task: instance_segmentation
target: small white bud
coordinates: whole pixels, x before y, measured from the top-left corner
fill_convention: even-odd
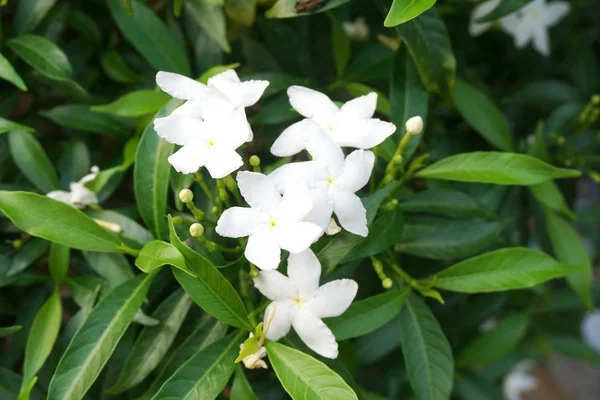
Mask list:
[[[189,232],[192,237],[200,237],[202,236],[204,232],[204,228],[201,224],[197,223],[192,223],[189,229]]]
[[[340,231],[341,233],[341,227],[338,226],[336,222],[333,218],[331,218],[329,223],[325,230],[325,233],[330,236],[338,234]]]
[[[420,116],[416,116],[407,120],[406,125],[405,123],[406,132],[412,135],[416,135],[420,134],[423,128],[423,121],[421,117]]]
[[[187,203],[192,201],[194,196],[193,195],[192,191],[188,189],[182,189],[179,193],[179,198],[183,203]]]

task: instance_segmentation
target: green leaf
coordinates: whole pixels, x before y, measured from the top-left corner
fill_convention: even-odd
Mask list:
[[[36,315],[30,330],[25,351],[25,355],[23,371],[23,378],[21,386],[21,393],[25,389],[41,368],[52,351],[60,329],[62,318],[62,306],[60,296],[58,292],[54,292],[39,310]]]
[[[135,14],[132,3],[133,0],[120,0],[120,6],[124,13],[128,16],[132,18],[134,18]]]
[[[593,303],[591,297],[592,265],[584,243],[575,229],[565,220],[550,210],[546,210],[546,227],[548,236],[550,239],[554,253],[558,260],[565,265],[565,271],[570,273],[567,277],[567,281],[570,287],[581,299],[588,309],[593,309]]]
[[[549,180],[540,184],[530,186],[529,189],[533,195],[542,205],[567,217],[574,218],[577,216],[570,209],[565,200],[557,184],[553,180]]]
[[[511,152],[515,151],[513,138],[506,120],[500,111],[486,95],[473,86],[464,81],[458,79],[452,89],[452,96],[456,107],[465,120],[489,143],[500,150]]]
[[[351,50],[350,41],[345,32],[341,23],[333,13],[328,13],[331,27],[331,43],[333,51],[338,79],[342,77],[345,69],[350,59],[350,54]]]
[[[400,311],[404,304],[410,292],[409,287],[401,290],[394,290],[358,301],[354,303],[341,316],[325,321],[339,342],[340,341],[365,335],[372,332],[390,322]]]
[[[397,205],[399,209],[406,213],[434,214],[451,218],[484,218],[493,216],[493,213],[486,207],[474,198],[467,194],[458,190],[443,188],[434,188],[424,191],[418,192],[403,200]]]
[[[498,360],[512,352],[524,338],[528,330],[530,316],[526,313],[520,313],[511,315],[503,319],[490,331],[476,338],[464,348],[457,357],[456,362],[457,366],[466,367],[472,367],[478,365],[483,365]]]
[[[369,235],[345,257],[342,261],[344,263],[373,255],[378,254],[391,247],[401,239],[404,226],[404,217],[402,212],[397,209],[391,212],[384,213],[377,218],[369,229]]]
[[[183,254],[188,270],[193,272],[195,276],[191,276],[189,273],[183,272],[181,267],[173,270],[174,275],[186,292],[203,310],[217,319],[232,326],[252,331],[253,327],[249,320],[247,312],[237,292],[231,284],[211,262],[195,251],[187,246],[178,238],[170,217],[169,218],[170,240],[173,245]]]
[[[139,275],[116,288],[96,306],[74,336],[62,357],[51,380],[48,392],[48,400],[78,400],[82,398],[95,381],[142,304],[145,298],[153,278],[153,274],[145,275]]]
[[[47,14],[57,1],[55,0],[20,0],[17,4],[17,9],[15,17],[14,16],[13,27],[17,34],[22,34],[32,32]]]
[[[295,400],[321,399],[336,400],[345,400],[358,399],[357,395],[340,376],[320,361],[300,351],[272,341],[266,341],[265,345],[272,367],[287,393]]]
[[[23,327],[20,325],[13,325],[15,326],[1,327],[0,328],[0,337],[4,337],[11,336],[16,333],[20,331]]]
[[[476,22],[481,23],[488,22],[492,22],[500,19],[505,16],[517,11],[532,1],[533,0],[502,0],[492,11],[477,19]]]
[[[27,192],[18,192],[0,191],[0,210],[20,229],[32,235],[73,248],[81,250],[105,252],[118,252],[121,245],[120,241],[113,235],[102,228],[80,211],[68,205],[38,194]]]
[[[34,132],[35,130],[34,128],[5,119],[0,117],[0,134],[2,134],[13,131],[17,131]]]
[[[179,250],[172,244],[161,241],[153,241],[148,243],[143,247],[135,261],[137,267],[144,272],[149,273],[162,266],[167,265],[172,265],[193,276],[195,276],[194,272],[188,269],[183,256]]]
[[[469,293],[476,293],[502,291],[528,288],[549,280],[564,276],[583,269],[583,264],[569,266],[558,262],[543,252],[531,249],[515,247],[493,251],[465,260],[446,269],[435,276],[434,281],[435,286],[441,289]]]
[[[453,382],[454,365],[451,348],[445,336],[433,314],[424,301],[417,294],[410,294],[407,299],[403,308],[400,313],[401,326],[400,333],[401,343],[410,384],[418,399],[429,400],[446,399],[450,398]]]
[[[14,131],[8,134],[10,151],[14,161],[25,176],[42,191],[46,193],[51,191],[60,189],[60,184],[55,169],[41,145],[34,136],[30,133],[22,131]]]
[[[100,47],[102,40],[102,33],[92,18],[85,13],[71,8],[68,13],[68,22],[69,26],[76,30],[80,35],[84,39],[95,46]]]
[[[133,17],[126,14],[121,7],[118,0],[109,0],[109,8],[112,16],[122,33],[133,46],[148,62],[155,70],[173,72],[189,76],[191,73],[189,64],[184,49],[179,41],[175,39],[167,27],[155,13],[146,5],[137,1],[131,2],[134,15]]]
[[[259,400],[258,396],[254,392],[248,380],[245,375],[243,368],[238,365],[235,371],[233,383],[231,388],[230,399],[233,400]]]
[[[15,70],[8,60],[0,53],[0,78],[10,82],[14,84],[18,88],[23,91],[27,91],[28,90],[26,85],[20,76]]]
[[[102,54],[101,61],[101,65],[104,72],[108,77],[119,83],[128,84],[134,83],[140,80],[141,76],[133,70],[117,52],[112,50]]]
[[[27,240],[23,246],[13,258],[12,264],[6,273],[7,277],[15,276],[23,271],[30,266],[47,252],[49,245],[48,241],[36,238],[31,238],[33,239]]]
[[[384,22],[384,26],[391,27],[404,23],[414,18],[415,18],[435,5],[436,0],[394,0],[391,6],[391,8]]]
[[[425,89],[418,74],[415,64],[408,52],[406,47],[402,46],[398,50],[394,59],[390,89],[390,121],[396,125],[397,129],[393,136],[385,140],[381,148],[381,154],[386,160],[390,161],[396,148],[397,144],[406,133],[405,124],[408,119],[415,116],[421,116],[425,124],[427,118],[429,103],[429,94]],[[402,153],[404,165],[408,162],[415,152],[423,136],[423,134],[411,136],[408,143]]]
[[[153,90],[139,90],[128,93],[109,104],[98,106],[92,106],[91,110],[95,112],[111,114],[126,117],[136,117],[155,113],[170,100],[170,96],[162,92]]]
[[[302,16],[326,11],[344,4],[351,0],[330,0],[326,2],[321,2],[322,4],[311,10],[303,10],[297,11],[296,5],[298,1],[294,0],[278,0],[276,4],[271,7],[264,15],[268,18],[288,18]]]
[[[210,1],[186,1],[184,4],[186,15],[194,21],[197,25],[201,27],[204,32],[217,43],[222,50],[227,53],[231,52],[227,36],[225,17],[225,15],[222,7],[210,3]]]
[[[61,126],[85,132],[95,133],[105,135],[126,136],[130,136],[131,132],[127,126],[117,118],[104,114],[92,111],[88,105],[70,104],[58,106],[49,110],[41,111],[40,114]]]
[[[456,60],[452,52],[449,36],[443,21],[434,8],[420,15],[420,17],[409,21],[395,28],[404,41],[414,61],[424,86],[431,92],[447,93],[454,84],[456,73]]]
[[[72,70],[71,65],[67,57],[61,49],[54,43],[40,36],[32,35],[25,35],[10,39],[6,43],[9,48],[28,64],[42,74],[51,79],[62,80],[70,78],[72,74]]]
[[[106,280],[111,287],[115,287],[134,277],[132,269],[124,255],[116,253],[108,253],[84,252],[83,254],[90,268],[98,275]]]
[[[163,385],[153,398],[163,400],[174,399],[200,400],[216,398],[225,387],[233,374],[235,367],[234,361],[239,349],[239,345],[244,335],[244,331],[238,331],[212,344],[194,355],[173,374]]]
[[[70,248],[57,243],[52,243],[50,246],[49,258],[48,263],[50,273],[56,285],[60,285],[66,278],[70,263]]]
[[[226,0],[224,6],[225,12],[230,19],[240,24],[247,26],[252,26],[255,20],[256,6],[257,0]]]
[[[430,216],[407,216],[400,239],[396,247],[397,251],[416,255],[421,257],[440,260],[457,259],[471,256],[487,249],[499,238],[504,226],[501,222],[474,220],[456,220]]]
[[[160,321],[159,325],[151,327],[145,327],[137,338],[125,363],[117,382],[109,391],[112,395],[120,393],[133,387],[144,380],[159,364],[170,348],[190,308],[192,301],[183,290],[177,290],[158,306],[152,317]]]
[[[119,236],[127,245],[138,248],[153,240],[153,237],[151,233],[134,220],[124,215],[114,211],[108,210],[96,210],[91,209],[86,210],[86,214],[92,218],[105,221],[119,225],[123,229]]]
[[[468,182],[490,183],[504,185],[535,185],[556,178],[571,178],[581,176],[580,172],[576,170],[560,168],[547,164],[540,160],[524,154],[492,152],[474,152],[455,155],[441,160],[416,173],[417,177],[426,178]]]
[[[552,350],[558,352],[567,357],[572,359],[581,360],[596,366],[600,366],[600,352],[596,349],[587,345],[578,338],[563,336],[551,336],[547,337],[544,337],[544,341],[549,344]]]

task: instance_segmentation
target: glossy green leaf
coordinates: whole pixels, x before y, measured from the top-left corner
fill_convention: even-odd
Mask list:
[[[50,246],[49,258],[48,263],[50,273],[56,285],[60,284],[65,280],[70,264],[70,248],[57,243],[52,243]]]
[[[14,276],[22,272],[33,264],[45,254],[47,253],[49,245],[47,241],[37,238],[33,238],[26,241],[22,248],[19,250],[13,258],[10,267],[6,273],[6,277]]]
[[[581,176],[580,172],[576,170],[560,168],[547,164],[540,160],[524,154],[492,152],[473,152],[455,155],[441,160],[418,172],[416,176],[426,178],[470,182],[490,183],[502,185],[533,185],[557,178],[571,178]]]
[[[0,117],[0,134],[3,134],[8,132],[17,131],[34,132],[35,130],[34,128],[5,119]]]
[[[32,32],[47,14],[57,1],[55,0],[20,0],[17,4],[17,9],[16,14],[14,17],[13,26],[17,34],[22,34]]]
[[[419,16],[419,18],[413,19],[395,28],[403,39],[414,61],[424,86],[431,92],[446,93],[454,85],[456,73],[456,60],[453,54],[448,33],[443,21],[435,9],[430,9]]]
[[[245,375],[244,371],[242,367],[238,365],[235,371],[233,383],[231,389],[230,400],[259,400],[258,396],[254,392],[248,380]]]
[[[94,45],[99,47],[102,42],[102,33],[94,21],[94,19],[85,13],[74,9],[70,9],[68,15],[68,22],[69,26],[76,30],[82,37],[90,43]]]
[[[16,192],[0,191],[0,210],[20,229],[32,235],[76,249],[91,251],[108,252],[118,252],[121,245],[120,241],[113,235],[102,228],[80,211],[68,205],[38,194],[27,192]]]
[[[388,323],[399,313],[405,302],[411,290],[406,288],[401,290],[394,290],[355,302],[341,316],[331,319],[325,320],[339,342],[340,341],[364,335],[372,332]]]
[[[494,215],[491,211],[473,197],[463,192],[452,189],[433,188],[428,190],[416,193],[411,195],[405,199],[400,201],[398,208],[406,213],[411,213],[434,214],[452,218],[485,218]]]
[[[191,300],[183,290],[178,290],[158,306],[152,317],[160,321],[160,325],[144,328],[136,340],[126,360],[117,383],[108,391],[112,394],[118,394],[133,387],[144,380],[159,364],[170,348],[192,304]]]
[[[40,36],[32,35],[25,35],[10,39],[6,43],[9,48],[28,64],[44,75],[52,79],[62,80],[70,78],[72,71],[71,65],[67,57],[61,49],[54,43]]]
[[[167,27],[148,5],[136,1],[132,1],[133,17],[126,14],[121,7],[118,0],[109,0],[109,8],[112,16],[124,36],[149,63],[155,70],[180,73],[189,76],[190,68],[183,46],[172,35]]]
[[[492,11],[476,20],[479,23],[496,21],[505,16],[513,13],[519,10],[532,1],[533,0],[502,0]]]
[[[170,170],[171,166],[167,160],[175,146],[160,138],[153,128],[151,121],[144,131],[138,146],[134,168],[134,190],[139,213],[146,224],[157,239],[165,238],[167,234],[166,212]],[[172,100],[156,114],[155,118],[167,116],[182,103],[176,100]]]
[[[585,244],[575,229],[563,218],[548,209],[546,215],[546,227],[548,236],[550,239],[555,256],[561,263],[565,264],[565,271],[571,272],[567,277],[567,281],[569,285],[581,299],[588,309],[593,309],[593,303],[591,297],[592,265]]]
[[[21,393],[27,387],[43,365],[53,349],[56,340],[60,329],[62,318],[62,306],[59,293],[55,291],[48,299],[36,314],[33,324],[30,330],[25,351],[25,355],[23,371],[23,378],[21,386]]]
[[[167,265],[172,265],[193,276],[195,276],[194,272],[187,268],[184,257],[178,249],[172,244],[161,241],[152,241],[145,245],[136,259],[135,263],[138,268],[144,272],[149,273],[162,266]]]
[[[16,164],[26,177],[42,191],[46,193],[51,191],[61,189],[56,172],[53,165],[41,145],[34,136],[30,133],[22,131],[14,131],[8,134],[10,152]]]
[[[0,78],[10,82],[14,84],[18,88],[23,91],[27,91],[28,90],[26,85],[20,76],[15,70],[10,62],[0,53]]]
[[[305,1],[303,3],[316,4],[316,6],[310,6],[298,9],[296,0],[278,0],[264,15],[268,18],[288,18],[323,12],[335,8],[348,2],[351,0],[330,0],[326,2],[316,1],[309,2]]]
[[[384,26],[391,27],[404,23],[414,18],[415,18],[435,5],[436,0],[394,0],[384,22]]]
[[[344,31],[342,23],[338,20],[334,14],[328,12],[331,28],[331,43],[333,51],[336,68],[338,79],[342,77],[345,69],[350,59],[350,50],[351,52],[350,40]]]
[[[173,270],[175,277],[191,298],[206,312],[221,321],[233,326],[250,331],[254,329],[249,320],[247,312],[237,292],[231,284],[211,262],[195,251],[187,246],[178,238],[171,220],[169,217],[170,239],[172,244],[183,254],[188,270],[193,272],[195,276],[191,276],[189,273],[183,272],[181,267]]]
[[[535,198],[546,207],[563,215],[570,218],[575,218],[576,216],[567,204],[565,199],[557,184],[554,181],[550,180],[539,184],[530,186],[529,189]]]
[[[107,76],[118,83],[129,84],[134,83],[140,80],[141,76],[130,67],[121,56],[120,54],[115,51],[109,51],[102,54],[101,61],[101,65],[104,72]]]
[[[92,111],[88,105],[68,104],[66,105],[61,105],[49,110],[42,111],[41,114],[54,122],[58,125],[80,131],[100,134],[105,135],[128,136],[132,133],[126,125],[118,119],[112,116]]]
[[[515,247],[516,248],[507,248],[490,252],[465,260],[446,269],[435,276],[434,281],[435,286],[439,288],[453,291],[470,293],[493,292],[528,288],[549,280],[558,278],[583,269],[583,264],[577,265],[566,265],[558,262],[543,252],[531,249]]]
[[[139,275],[116,288],[95,307],[71,341],[60,361],[52,378],[48,391],[48,400],[78,400],[82,398],[97,378],[142,304],[145,298],[153,278],[154,274],[144,275]]]
[[[462,367],[472,367],[478,365],[483,365],[498,360],[512,352],[524,338],[527,332],[529,325],[529,315],[525,313],[514,314],[502,319],[492,330],[476,338],[463,349],[457,357],[456,364]]]
[[[398,210],[381,214],[369,228],[369,235],[342,260],[343,263],[381,253],[385,250],[390,248],[394,245],[401,239],[405,220],[402,212]]]
[[[505,118],[500,111],[488,97],[482,92],[465,81],[458,79],[452,89],[452,96],[456,107],[465,120],[489,143],[500,150],[510,152],[514,152],[514,141],[507,122]]]
[[[92,106],[91,110],[95,112],[111,114],[126,117],[135,117],[155,113],[170,100],[170,96],[161,91],[149,90],[139,90],[128,93],[109,104],[98,106]]]
[[[13,325],[15,326],[1,327],[0,328],[0,337],[12,336],[14,334],[20,331],[23,327],[20,325]]]
[[[193,400],[214,399],[225,388],[233,373],[236,365],[234,361],[239,349],[239,345],[244,336],[244,331],[238,331],[212,344],[194,355],[184,364],[167,380],[153,398],[157,400],[184,399]]]
[[[125,256],[121,254],[115,253],[84,252],[83,254],[90,268],[98,275],[106,280],[111,287],[115,287],[134,277],[134,273]]]
[[[401,343],[410,384],[418,399],[429,400],[448,399],[452,390],[454,369],[452,352],[449,344],[435,317],[422,298],[415,294],[410,294],[400,314],[401,327],[400,332]]]
[[[184,3],[185,11],[190,18],[211,38],[216,42],[223,51],[229,53],[231,50],[227,37],[225,17],[223,8],[208,1],[187,1]]]
[[[323,363],[300,351],[272,341],[267,341],[265,345],[272,366],[283,387],[293,400],[323,399],[336,400],[344,400],[359,399],[354,392],[342,378]]]

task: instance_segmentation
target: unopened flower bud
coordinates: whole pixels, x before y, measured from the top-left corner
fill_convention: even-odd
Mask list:
[[[403,160],[403,159],[402,155],[398,154],[392,158],[392,162],[397,165],[398,165],[402,164]]]
[[[216,252],[218,249],[218,247],[216,243],[209,241],[208,241],[204,243],[204,244],[206,248],[209,252]]]
[[[388,289],[392,288],[393,282],[389,277],[384,279],[383,278],[382,284],[383,288]]]
[[[12,244],[13,248],[18,249],[20,249],[23,245],[23,240],[19,239],[15,239],[17,240],[12,241]]]
[[[420,134],[423,128],[423,121],[421,117],[420,116],[416,116],[411,118],[405,123],[406,132],[412,135],[416,135]]]
[[[259,275],[259,271],[255,268],[251,268],[249,272],[249,276],[253,279],[257,278]]]
[[[193,201],[194,196],[192,191],[188,189],[182,189],[179,193],[179,200],[180,198],[181,202],[186,203]]]
[[[171,218],[174,225],[178,225],[182,223],[183,222],[183,218],[180,216],[175,216]]]
[[[202,236],[204,232],[204,227],[199,223],[194,223],[190,225],[189,232],[192,237],[196,237],[197,238]]]
[[[557,136],[556,142],[558,146],[563,146],[565,144],[565,140],[566,140],[564,136],[559,136],[558,138]]]
[[[211,210],[211,213],[214,215],[218,215],[219,213],[219,207],[217,206],[213,206]]]
[[[252,167],[259,167],[261,162],[260,158],[258,156],[254,155],[253,155],[249,158],[249,162]]]

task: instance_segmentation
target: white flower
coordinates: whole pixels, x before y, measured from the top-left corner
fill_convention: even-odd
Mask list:
[[[532,360],[524,360],[517,364],[506,376],[503,382],[503,393],[506,400],[522,400],[522,394],[530,391],[537,386],[537,379],[531,373],[531,369],[535,366]]]
[[[591,347],[600,352],[600,310],[597,310],[592,313],[587,313],[583,320],[581,324],[581,331],[584,341]]]
[[[68,192],[60,190],[52,191],[47,194],[47,196],[53,199],[70,205],[76,208],[80,209],[90,205],[99,203],[96,194],[84,185],[94,180],[97,176],[99,172],[99,168],[97,166],[93,166],[90,173],[77,182],[72,182],[70,185],[70,191]]]
[[[476,22],[476,20],[488,14],[498,6],[501,0],[490,0],[476,6],[472,13],[469,26],[469,32],[471,36],[478,36],[490,29],[495,22]],[[498,21],[505,32],[512,34],[517,22],[517,12],[510,14],[503,17]]]
[[[381,143],[388,137],[394,133],[396,129],[395,125],[372,117],[375,111],[377,102],[377,94],[373,92],[347,102],[340,108],[324,94],[308,88],[299,86],[290,86],[287,91],[290,103],[295,110],[305,117],[315,122],[341,147],[351,147],[363,149],[369,149]],[[305,148],[305,119],[286,128],[273,144],[270,151],[275,155],[282,157],[296,154]]]
[[[375,156],[371,151],[355,150],[344,159],[344,155],[340,147],[328,136],[321,131],[316,125],[313,128],[305,131],[306,146],[313,159],[312,161],[287,164],[272,172],[270,176],[277,186],[279,190],[285,193],[287,182],[295,182],[302,181],[306,182],[311,190],[314,206],[306,220],[314,223],[326,230],[334,212],[340,224],[345,230],[364,237],[368,235],[366,211],[360,199],[355,193],[367,184],[374,166]],[[306,121],[305,126],[309,127],[310,121]]]
[[[334,336],[330,329],[320,319],[339,316],[349,307],[356,295],[358,286],[355,281],[348,279],[335,280],[319,287],[319,280],[321,272],[320,262],[312,251],[309,249],[301,253],[291,254],[288,260],[288,277],[276,271],[262,271],[254,281],[256,288],[264,295],[273,301],[265,311],[265,318],[273,313],[271,323],[266,333],[268,339],[276,341],[286,335],[292,327],[304,343],[311,349],[324,357],[331,358],[336,358],[338,354],[338,346]]]
[[[256,369],[260,368],[265,369],[269,369],[266,363],[263,359],[267,354],[266,350],[264,346],[260,345],[259,349],[255,352],[243,358],[242,361],[244,365],[247,369]],[[243,342],[240,346],[240,351],[242,351],[244,347]],[[253,338],[254,334],[252,332],[249,334],[249,338]]]
[[[242,195],[251,208],[239,207],[233,207],[224,211],[217,224],[216,231],[219,235],[234,238],[249,236],[245,252],[246,259],[262,269],[271,270],[277,268],[280,262],[280,249],[286,250],[292,253],[298,253],[304,251],[322,235],[322,229],[315,224],[303,221],[312,208],[313,204],[308,188],[303,184],[294,182],[282,197],[272,181],[265,175],[258,173],[243,171],[237,174],[237,182]]]
[[[347,21],[343,22],[343,29],[347,36],[352,39],[359,40],[366,40],[369,35],[370,29],[366,22],[365,17],[359,16],[353,21]]]

